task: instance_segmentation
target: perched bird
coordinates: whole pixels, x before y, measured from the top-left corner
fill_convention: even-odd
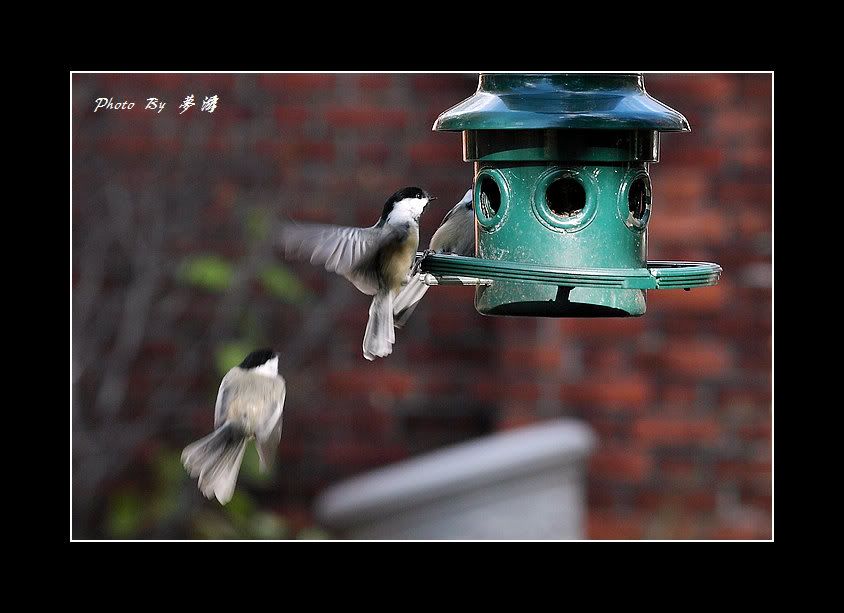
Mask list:
[[[464,196],[445,216],[430,241],[429,248],[425,253],[449,253],[466,256],[474,256],[474,213],[472,204],[473,190],[469,189]],[[395,327],[400,328],[405,324],[426,292],[429,286],[423,282],[421,273],[414,271],[407,283],[396,296],[393,306]]]
[[[393,298],[408,278],[418,245],[419,237],[419,219],[427,203],[436,198],[419,187],[406,187],[396,192],[386,201],[380,218],[374,226],[367,228],[346,227],[318,224],[287,224],[281,231],[281,244],[287,257],[308,260],[313,264],[322,265],[329,271],[338,273],[351,281],[362,293],[373,296],[363,342],[363,355],[368,360],[390,355],[395,339],[393,312]]]
[[[229,370],[223,378],[217,395],[213,433],[185,447],[180,458],[191,477],[198,477],[198,488],[208,499],[215,497],[224,506],[232,497],[247,442],[255,438],[261,470],[265,472],[271,467],[282,431],[282,412],[286,394],[286,385],[278,370],[278,354],[270,348],[252,351],[239,365]]]

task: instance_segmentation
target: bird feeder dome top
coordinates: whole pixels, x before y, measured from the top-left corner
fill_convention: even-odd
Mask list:
[[[588,129],[682,131],[690,131],[689,123],[682,114],[651,97],[645,90],[642,74],[592,74],[574,73],[540,74],[485,73],[480,75],[478,88],[475,94],[441,114],[432,128],[439,131],[546,129]]]

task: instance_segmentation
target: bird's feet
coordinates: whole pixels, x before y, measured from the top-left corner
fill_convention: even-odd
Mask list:
[[[414,275],[418,273],[421,266],[422,261],[427,257],[436,253],[436,251],[432,249],[428,248],[423,251],[421,256],[417,258],[412,268],[411,275]]]

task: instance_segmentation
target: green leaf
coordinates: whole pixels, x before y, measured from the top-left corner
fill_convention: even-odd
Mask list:
[[[227,513],[237,524],[244,524],[248,522],[249,516],[253,513],[255,505],[250,496],[243,492],[236,490],[231,499],[224,508]]]
[[[254,242],[259,242],[265,238],[269,229],[269,217],[266,209],[256,207],[249,210],[246,215],[245,224],[246,233],[250,240]]]
[[[178,490],[170,488],[170,489],[157,493],[153,499],[149,502],[148,510],[150,515],[156,522],[160,522],[172,516],[178,512],[180,507],[179,503]]]
[[[253,349],[252,344],[246,341],[240,340],[219,345],[215,353],[215,359],[217,370],[220,375],[224,374],[233,367],[241,363],[244,359]]]
[[[260,461],[258,455],[256,446],[253,444],[248,444],[242,463],[240,474],[245,478],[254,482],[266,482],[270,480],[272,476],[272,471],[265,473],[261,472],[260,467]]]
[[[154,462],[154,467],[159,485],[165,488],[169,488],[175,485],[179,485],[186,478],[187,474],[181,462],[180,455],[178,452],[168,449],[163,449],[156,454]]]
[[[301,304],[307,301],[310,297],[310,292],[293,273],[280,265],[270,265],[262,270],[260,276],[260,280],[265,290],[283,301],[293,304]]]
[[[229,285],[234,273],[232,264],[217,255],[209,255],[205,256],[194,256],[186,258],[179,267],[178,276],[182,281],[211,291],[224,291]]]
[[[113,496],[109,501],[108,528],[111,535],[115,538],[129,538],[136,535],[141,525],[143,518],[143,510],[141,498],[136,493],[129,491],[123,491]]]
[[[202,511],[197,515],[193,521],[193,530],[194,534],[197,538],[208,539],[234,539],[240,536],[238,532],[228,519],[216,513],[206,511]]]
[[[296,538],[300,540],[327,540],[331,539],[331,535],[324,530],[314,527],[304,528],[297,534]]]
[[[285,519],[272,513],[260,512],[253,517],[250,527],[251,531],[255,538],[264,539],[283,539],[287,537],[288,531],[288,526]]]

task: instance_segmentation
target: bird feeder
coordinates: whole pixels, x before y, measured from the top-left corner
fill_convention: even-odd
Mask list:
[[[475,306],[481,314],[566,317],[639,316],[646,312],[646,289],[690,289],[718,283],[721,266],[703,262],[647,261],[648,224],[652,213],[652,188],[647,166],[659,159],[659,132],[689,132],[689,122],[679,113],[646,94],[642,74],[481,74],[477,93],[441,114],[432,128],[437,131],[462,131],[464,160],[474,162],[475,257],[440,254],[427,255],[420,264],[429,284],[459,283],[476,285]]]

